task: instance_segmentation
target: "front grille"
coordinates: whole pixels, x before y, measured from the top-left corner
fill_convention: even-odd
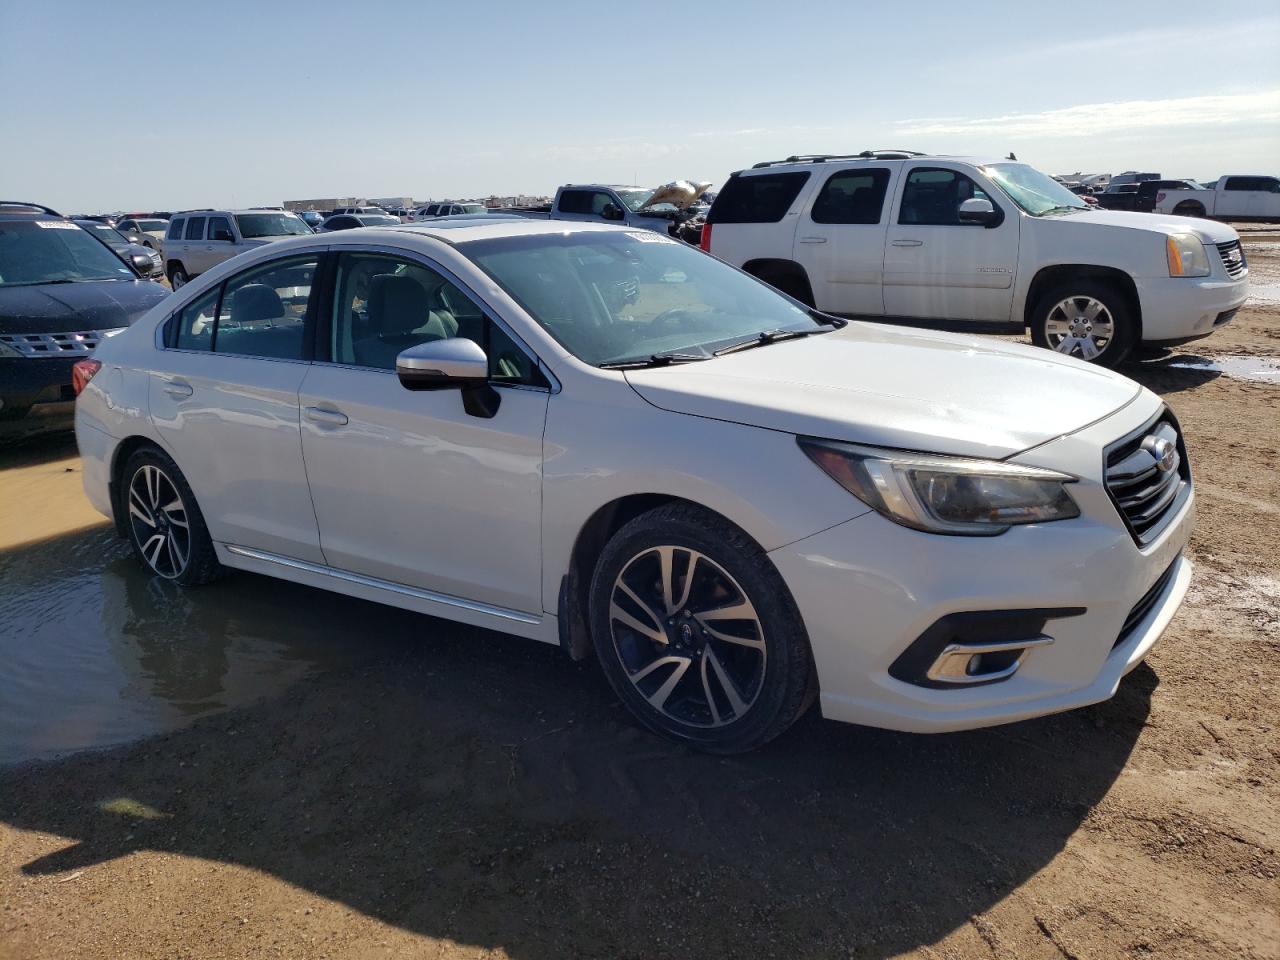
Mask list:
[[[1247,272],[1247,263],[1243,249],[1239,241],[1235,240],[1229,242],[1216,244],[1226,272],[1233,278],[1239,278]]]
[[[1114,644],[1113,649],[1124,643],[1131,635],[1140,622],[1150,613],[1172,578],[1176,564],[1176,560],[1158,579],[1153,585],[1134,606],[1129,613]]]
[[[72,356],[87,356],[94,350],[105,336],[119,330],[94,330],[77,332],[24,334],[0,334],[0,342],[18,352],[24,357],[33,358]]]
[[[1175,419],[1165,410],[1156,420],[1108,448],[1105,455],[1105,482],[1108,492],[1134,538],[1140,545],[1155,539],[1191,491],[1191,476],[1184,445]]]

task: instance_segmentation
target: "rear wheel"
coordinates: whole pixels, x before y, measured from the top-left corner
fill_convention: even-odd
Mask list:
[[[1206,212],[1205,208],[1201,203],[1194,201],[1184,201],[1177,204],[1173,210],[1173,214],[1192,217],[1204,217]]]
[[[607,544],[591,582],[590,611],[593,640],[604,671],[614,691],[644,724],[658,732],[712,753],[734,753],[753,749],[781,733],[803,713],[816,691],[807,637],[787,588],[760,547],[726,521],[689,504],[657,508],[627,523]]]
[[[216,579],[225,570],[218,561],[205,523],[190,487],[175,463],[159,449],[148,447],[135,452],[124,467],[121,497],[135,556],[151,573],[187,586],[201,585]]]
[[[1116,286],[1099,281],[1084,279],[1059,285],[1042,296],[1033,310],[1031,321],[1032,340],[1036,345],[1109,368],[1117,367],[1135,346],[1137,339],[1136,319],[1127,300]]]
[[[188,283],[190,278],[182,264],[178,262],[170,264],[168,270],[168,277],[172,289],[176,290]]]

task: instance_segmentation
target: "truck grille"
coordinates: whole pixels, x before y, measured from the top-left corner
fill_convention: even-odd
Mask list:
[[[1113,649],[1124,643],[1131,635],[1140,622],[1150,613],[1172,578],[1176,564],[1176,559],[1135,605],[1130,611],[1114,644]]]
[[[97,330],[76,332],[24,334],[0,334],[0,342],[18,352],[24,357],[35,358],[89,355],[105,337],[118,332],[121,328],[110,330]]]
[[[1247,262],[1240,242],[1236,240],[1216,245],[1226,271],[1231,278],[1238,278],[1247,272]]]
[[[1134,538],[1140,544],[1148,543],[1156,538],[1190,493],[1191,476],[1183,442],[1175,420],[1168,411],[1164,411],[1156,420],[1108,448],[1105,455],[1105,483],[1109,494]]]

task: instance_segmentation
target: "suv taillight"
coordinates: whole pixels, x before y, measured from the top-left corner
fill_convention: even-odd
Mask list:
[[[91,358],[77,361],[72,368],[72,385],[74,394],[78,397],[91,380],[102,367],[101,361]]]
[[[712,228],[711,223],[704,223],[701,230],[699,245],[702,251],[710,252],[710,247]]]

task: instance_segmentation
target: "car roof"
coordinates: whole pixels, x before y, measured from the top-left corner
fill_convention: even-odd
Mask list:
[[[251,208],[240,209],[220,208],[205,208],[174,212],[173,217],[201,215],[227,215],[236,216],[246,214],[291,214],[297,216],[298,214],[287,211],[273,209]]]
[[[336,235],[344,237],[344,242],[368,242],[369,236],[375,233],[428,237],[453,245],[481,239],[501,239],[511,237],[606,232],[635,232],[635,228],[602,223],[536,220],[515,216],[494,216],[492,222],[481,218],[431,221],[427,222],[367,227],[359,231],[343,231]]]
[[[783,171],[808,170],[818,167],[835,166],[839,167],[869,165],[879,166],[909,162],[934,161],[957,162],[979,167],[997,163],[1022,163],[1005,157],[997,157],[970,155],[918,154],[909,157],[898,155],[906,151],[892,151],[893,156],[834,155],[820,155],[790,158],[780,161],[767,161],[755,164],[750,168],[740,171],[738,175],[752,175]]]
[[[0,215],[7,218],[28,220],[41,219],[68,219],[55,210],[40,204],[23,201],[16,201],[0,200]]]

